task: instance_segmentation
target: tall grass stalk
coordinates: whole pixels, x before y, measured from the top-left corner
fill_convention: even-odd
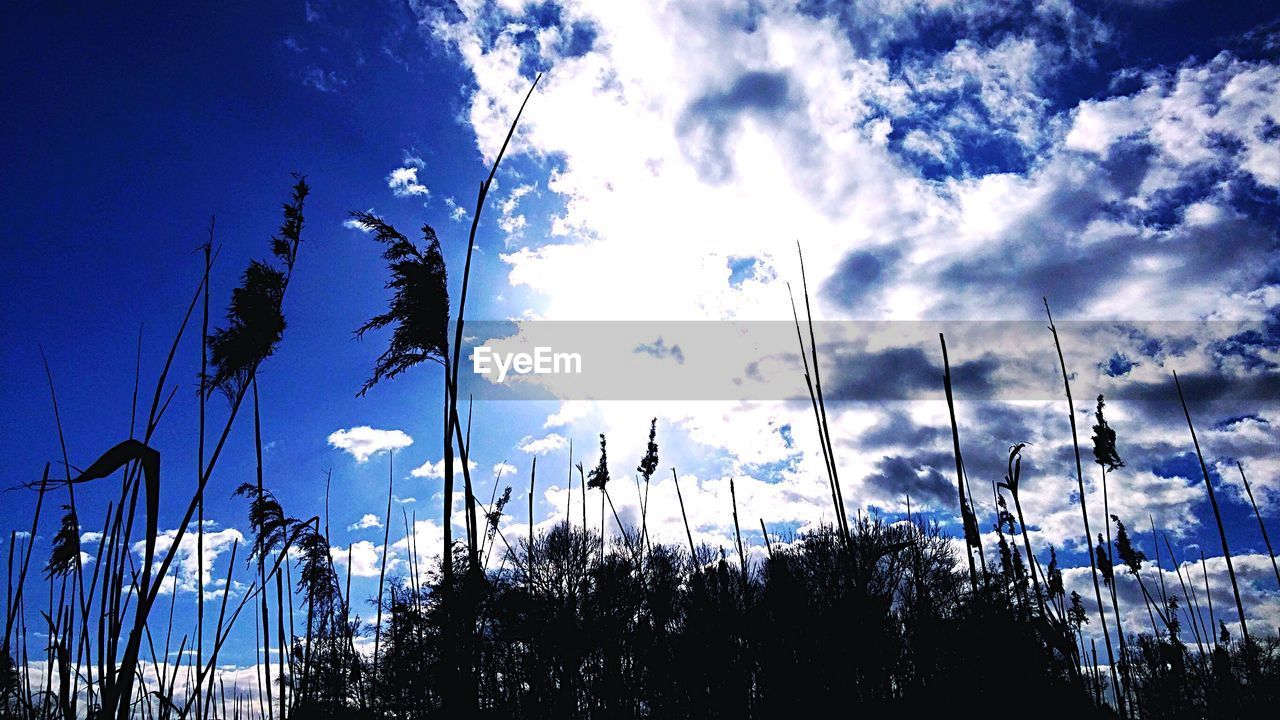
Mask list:
[[[976,594],[978,590],[978,573],[973,558],[975,547],[980,557],[984,557],[976,517],[965,492],[965,474],[957,423],[954,407],[954,401],[948,355],[944,336],[939,332],[939,337],[942,350],[944,367],[944,387],[951,427],[953,444],[953,451],[956,465],[958,498],[966,547],[966,555],[969,572],[971,591]]]
[[[1021,452],[1027,443],[1018,443],[1010,448],[1005,479],[999,486],[1005,488],[1013,499],[1016,513],[1031,576],[1031,582],[1034,588],[1038,607],[1042,616],[1051,617],[1049,607],[1046,603],[1038,575],[1039,566],[1031,546],[1028,528],[1020,501],[1021,477]]]
[[[204,261],[202,318],[200,350],[201,358],[198,399],[197,480],[204,474],[207,398],[209,314],[210,303],[209,280],[212,263],[212,248],[216,219],[211,217],[208,240],[202,247]],[[204,548],[204,493],[198,490],[199,498],[197,512],[197,564],[201,573],[197,604],[196,661],[198,667],[203,667],[204,649],[204,595],[203,588]],[[204,676],[202,672],[197,675],[194,695],[200,698]],[[196,720],[203,720],[205,707],[203,703],[197,703],[195,709]]]
[[[1111,528],[1113,517],[1110,512],[1109,505],[1108,473],[1124,466],[1116,449],[1115,432],[1109,426],[1104,416],[1104,397],[1098,395],[1095,416],[1097,423],[1093,428],[1095,433],[1093,437],[1095,461],[1100,467],[1104,512],[1105,554],[1104,580],[1109,588],[1121,658],[1121,678],[1124,684],[1125,692],[1129,693],[1133,685],[1128,662],[1130,654],[1118,607],[1118,590],[1114,576],[1115,560]]]
[[[1169,608],[1169,601],[1162,564],[1157,530],[1154,521],[1153,515],[1149,512],[1149,522],[1151,526],[1151,534],[1153,547],[1156,554],[1155,563],[1159,583],[1162,607]]]
[[[1089,557],[1096,604],[1106,648],[1112,687],[1118,710],[1122,716],[1126,715],[1125,702],[1121,690],[1117,675],[1115,657],[1107,624],[1098,577],[1098,568],[1093,549],[1093,536],[1090,530],[1079,440],[1069,377],[1061,344],[1046,298],[1044,304],[1060,365],[1068,407],[1068,413],[1072,437],[1077,478],[1079,501],[1084,529],[1084,546]]]
[[[850,535],[847,511],[844,504],[833,443],[831,439],[820,375],[820,366],[816,341],[803,255],[799,241],[797,244],[797,250],[801,271],[802,287],[806,310],[806,318],[810,339],[810,351],[813,363],[813,383],[821,417],[820,430],[830,461],[831,482],[835,492],[837,504],[836,510],[838,519],[846,537]]]
[[[71,483],[76,483],[105,478],[127,464],[131,469],[122,485],[121,502],[132,487],[132,497],[123,536],[121,548],[127,548],[140,475],[145,481],[146,510],[143,565],[138,583],[131,583],[125,597],[126,606],[137,587],[134,617],[118,667],[115,662],[117,641],[126,608],[115,606],[111,610],[112,627],[101,696],[101,716],[128,720],[142,639],[150,611],[198,508],[199,501],[220,456],[249,384],[243,381],[255,372],[259,363],[271,353],[283,327],[282,319],[264,348],[260,343],[263,335],[243,330],[258,317],[234,314],[249,308],[235,304],[261,288],[249,285],[252,280],[269,279],[274,283],[264,295],[268,305],[253,305],[253,311],[279,314],[296,259],[303,221],[302,208],[309,189],[302,177],[297,175],[291,201],[284,206],[285,219],[279,236],[273,239],[273,253],[286,264],[283,273],[257,262],[245,274],[245,286],[233,294],[231,325],[219,338],[227,342],[214,348],[215,365],[220,365],[214,384],[222,388],[231,400],[231,411],[175,534],[157,569],[153,568],[159,509],[160,454],[146,445],[164,411],[159,402],[176,349],[203,288],[203,281],[193,297],[158,380],[143,442],[130,439],[109,450]],[[122,550],[115,575],[113,603],[123,586],[125,560],[132,561],[132,554]],[[234,344],[247,338],[260,344],[246,346]]]
[[[275,712],[273,698],[271,666],[270,656],[271,652],[271,639],[268,598],[266,592],[260,594],[260,603],[262,638],[264,687],[266,699],[265,704],[268,720],[273,719]],[[256,465],[256,487],[259,501],[264,501],[264,473],[258,388],[255,372],[251,378],[253,419]],[[268,579],[265,573],[265,553],[257,552],[257,565],[260,588],[266,588]]]
[[[534,455],[531,466],[530,482],[528,498],[529,528],[528,551],[528,561],[531,565],[534,560],[533,556],[534,548],[534,495],[536,476],[536,467],[537,459]]]
[[[542,77],[540,73],[535,78],[517,112],[490,169],[489,175],[480,185],[469,234],[455,324],[454,341],[455,352],[449,377],[449,392],[447,398],[449,409],[446,422],[451,422],[460,434],[457,407],[462,340],[464,336],[465,312],[476,234],[487,196],[499,166],[518,124],[523,111]],[[464,456],[463,464],[464,484],[468,516],[472,531],[469,556],[473,568],[478,571],[475,505],[467,462]],[[445,476],[452,482],[451,452],[445,460]]]
[[[834,455],[828,441],[828,434],[825,429],[824,413],[822,409],[820,390],[816,386],[810,371],[809,360],[798,317],[795,301],[788,282],[788,293],[790,297],[806,386],[809,394],[818,434],[819,445],[823,456],[835,518],[835,524],[840,530],[843,536],[848,537],[847,521],[838,487]],[[812,320],[810,316],[809,320],[811,345],[813,341]],[[847,546],[847,540],[842,540],[843,544]],[[808,301],[806,288],[806,307]]]
[[[1273,549],[1267,532],[1248,480],[1241,463],[1237,460],[1237,467],[1240,473],[1244,487],[1259,526],[1260,533],[1264,541],[1276,578],[1278,586],[1280,586],[1280,565],[1278,565],[1275,553]]]
[[[685,505],[679,484],[678,475],[676,469],[672,467],[673,482],[676,490],[683,523],[685,529],[689,547],[691,568],[696,572],[698,568],[696,548],[694,542],[688,520]]]
[[[1205,460],[1198,441],[1186,401],[1176,372],[1173,374],[1181,405],[1185,416],[1202,473],[1207,493],[1214,516],[1231,584],[1243,641],[1247,647],[1249,643],[1249,632],[1233,563],[1220,511]]]
[[[1207,562],[1203,550],[1200,551],[1200,558],[1205,592],[1210,618],[1210,626],[1209,630],[1210,636],[1214,638],[1215,646],[1217,643],[1217,632],[1219,625],[1214,611],[1212,598],[1207,569]]]
[[[82,618],[86,627],[89,617],[89,611],[86,599],[83,578],[83,569],[79,541],[78,513],[74,486],[71,482],[71,467],[53,379],[49,364],[41,347],[40,353],[48,383],[65,473],[70,515],[73,521],[75,537],[73,554],[71,560],[72,582],[72,595],[77,605],[78,617]],[[80,669],[81,657],[80,650],[87,646],[87,634],[83,634],[79,637],[85,642],[77,644],[74,674],[67,668],[72,687],[60,686],[61,690],[67,694],[66,700],[70,709],[74,709],[74,698],[78,696],[76,690],[81,674]],[[66,623],[68,636],[74,636],[74,616],[68,615]],[[63,646],[61,651],[65,653],[71,652]]]
[[[1172,562],[1182,590],[1188,614],[1192,614],[1191,623],[1193,634],[1196,640],[1199,657],[1203,659],[1205,655],[1204,640],[1201,631],[1203,620],[1199,616],[1198,602],[1193,602],[1187,583],[1183,576],[1182,569],[1182,564],[1175,555],[1167,536],[1163,536],[1164,541]]]
[[[369,330],[396,324],[390,349],[379,358],[373,377],[363,386],[360,395],[382,379],[392,377],[426,359],[438,361],[444,369],[443,435],[443,544],[442,585],[446,595],[452,594],[454,572],[453,565],[452,518],[455,440],[461,453],[467,533],[468,583],[473,587],[480,571],[475,499],[468,461],[469,452],[458,413],[460,366],[470,272],[478,227],[489,190],[524,108],[538,83],[540,74],[528,91],[491,166],[489,175],[480,185],[469,233],[455,323],[452,358],[448,339],[449,305],[444,263],[438,240],[430,226],[423,227],[427,247],[424,254],[402,235],[371,212],[353,212],[352,217],[388,247],[383,256],[394,271],[388,287],[397,290],[389,311],[372,319],[357,331],[358,336]],[[463,668],[457,657],[472,657],[474,622],[465,615],[462,622],[445,621],[448,632],[466,631],[443,642],[450,656],[443,661],[452,678],[444,683],[445,712],[471,714],[476,711],[476,696],[471,667]],[[445,605],[453,610],[454,598],[446,598]],[[470,608],[458,607],[457,611],[470,614]],[[452,651],[457,646],[460,656]]]
[[[377,672],[382,626],[383,601],[388,551],[390,523],[394,490],[394,451],[388,449],[388,479],[387,502],[384,520],[384,538],[379,573],[378,590],[375,602],[376,614],[374,629],[375,634],[373,659],[369,682],[377,683]]]
[[[11,648],[11,641],[14,636],[14,628],[20,612],[24,606],[23,593],[30,564],[31,556],[48,485],[50,465],[46,463],[42,477],[37,487],[37,497],[31,525],[23,549],[16,590],[11,590],[6,614],[5,633],[0,654],[8,658]],[[10,538],[10,557],[12,558],[13,542],[16,537],[15,532]],[[19,636],[25,638],[25,632]]]
[[[760,523],[763,540],[766,546],[766,551],[771,561],[774,557],[773,548],[769,536],[768,531],[763,518],[760,518]]]
[[[734,480],[731,476],[729,484],[731,497],[732,513],[734,524],[736,544],[740,561],[740,567],[742,584],[744,595],[747,589],[749,569],[742,539],[737,507],[735,485]]]

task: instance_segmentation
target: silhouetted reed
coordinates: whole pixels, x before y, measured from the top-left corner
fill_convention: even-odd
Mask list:
[[[1084,546],[1092,549],[1092,534],[1090,530],[1083,473],[1073,400],[1070,385],[1070,380],[1056,327],[1053,322],[1047,299],[1044,304],[1059,361],[1068,407],[1068,413],[1073,444],[1078,490],[1078,495],[1084,530]],[[1126,713],[1124,695],[1119,689],[1115,658],[1102,600],[1097,553],[1091,550],[1086,553],[1089,557],[1097,610],[1105,643],[1114,698],[1121,716]]]
[[[1076,717],[1240,717],[1260,714],[1280,701],[1280,639],[1251,636],[1211,478],[1179,383],[1178,390],[1217,524],[1238,614],[1238,639],[1214,611],[1205,555],[1199,561],[1209,619],[1202,618],[1193,560],[1183,562],[1163,537],[1179,585],[1166,584],[1154,519],[1147,549],[1109,505],[1108,474],[1124,466],[1098,396],[1092,437],[1107,524],[1091,532],[1070,378],[1056,328],[1049,318],[1068,403],[1083,531],[1107,662],[1100,662],[1084,598],[1066,586],[1056,547],[1037,547],[1021,501],[1025,442],[1009,446],[1003,479],[990,478],[991,508],[973,494],[961,446],[951,365],[941,336],[942,378],[955,461],[960,538],[908,510],[905,520],[846,510],[818,367],[819,357],[806,284],[807,341],[793,301],[793,320],[834,514],[832,523],[770,534],[768,517],[759,517],[763,553],[744,536],[734,478],[721,517],[735,532],[720,548],[696,543],[677,472],[671,469],[688,547],[649,533],[650,486],[660,469],[657,420],[653,418],[635,475],[639,515],[634,527],[624,523],[609,492],[613,476],[604,433],[593,470],[576,463],[583,506],[581,528],[568,517],[539,532],[535,514],[536,461],[530,469],[527,530],[506,515],[512,491],[497,472],[488,504],[475,498],[469,470],[471,412],[464,430],[458,414],[458,364],[467,268],[452,342],[447,278],[440,240],[428,226],[417,245],[372,213],[352,214],[383,245],[393,293],[388,308],[356,332],[391,329],[391,340],[360,393],[427,360],[443,366],[444,544],[440,559],[419,553],[416,523],[404,510],[404,566],[392,571],[389,561],[394,476],[390,455],[381,562],[371,622],[352,611],[353,547],[346,547],[346,583],[338,574],[329,528],[327,474],[324,517],[293,518],[266,481],[257,372],[281,342],[286,325],[283,302],[299,253],[307,184],[298,177],[268,261],[252,261],[234,289],[223,328],[207,330],[212,234],[204,250],[204,273],[171,346],[138,437],[131,435],[75,475],[64,447],[65,480],[43,476],[24,485],[35,497],[28,536],[10,532],[4,641],[0,649],[0,717],[26,720],[224,718],[732,718],[827,714],[834,703],[847,713],[935,713],[939,698],[953,700],[956,714],[1037,710]],[[187,325],[201,297],[205,302],[200,373],[198,469],[194,492],[174,533],[160,535],[161,455],[151,441],[174,392],[166,380]],[[240,544],[232,543],[211,628],[205,618],[204,494],[244,400],[253,404],[256,477],[234,491],[248,503],[250,579],[236,582]],[[223,652],[246,608],[254,623],[254,686],[234,685]],[[196,521],[195,628],[176,622],[180,579],[171,566]],[[1141,592],[1152,631],[1125,633],[1120,625],[1117,569],[1122,567]],[[94,511],[76,500],[75,488],[119,474],[120,481],[89,541],[84,524]],[[205,404],[216,390],[228,400],[226,424],[205,456]],[[464,477],[466,538],[455,542],[451,533],[454,452]],[[27,591],[34,539],[44,530],[49,554],[36,560],[43,593]],[[1110,588],[1120,654],[1114,655],[1101,586]],[[588,490],[602,494],[599,533],[587,525]],[[43,510],[65,491],[68,501],[52,521]],[[989,565],[979,527],[995,531]],[[61,423],[51,371],[47,372],[61,444]],[[605,505],[618,531],[610,543]],[[493,178],[480,189],[476,218]],[[1189,624],[1196,650],[1182,638]]]

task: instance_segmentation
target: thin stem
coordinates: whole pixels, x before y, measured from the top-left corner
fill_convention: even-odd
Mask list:
[[[1280,565],[1277,565],[1277,560],[1267,532],[1249,483],[1246,476],[1241,463],[1237,460],[1237,465],[1248,497],[1255,514],[1259,527],[1262,536],[1271,561],[1278,585],[1280,585]]]
[[[1121,695],[1116,670],[1116,665],[1098,578],[1097,562],[1093,550],[1093,537],[1089,525],[1082,465],[1073,401],[1068,374],[1060,341],[1046,298],[1044,302],[1049,324],[1060,364],[1068,406],[1078,484],[1078,494],[1085,534],[1085,547],[1090,560],[1091,572],[1097,608],[1107,651],[1109,670],[1111,675],[1113,692],[1120,714],[1125,715],[1125,702]]]
[[[680,488],[676,469],[672,466],[673,481],[675,485],[683,522],[686,533],[690,551],[690,561],[693,571],[697,572],[696,548],[692,536]]]
[[[944,364],[944,387],[948,408],[952,433],[954,458],[956,466],[958,499],[966,545],[966,556],[969,572],[971,589],[976,595],[978,588],[977,570],[973,558],[973,540],[971,536],[977,536],[976,518],[966,496],[964,467],[958,431],[958,424],[956,420],[949,362],[944,335],[939,332]],[[982,554],[980,538],[978,544],[978,553]]]
[[[1176,371],[1173,375],[1180,400],[1185,415],[1202,472],[1207,492],[1213,512],[1232,588],[1240,625],[1242,637],[1247,648],[1249,641],[1249,634],[1245,614],[1232,559],[1221,515],[1205,461],[1194,428]]]

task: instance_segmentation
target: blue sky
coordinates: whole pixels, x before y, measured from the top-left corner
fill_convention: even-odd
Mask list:
[[[2,27],[4,240],[0,247],[2,463],[11,486],[61,458],[39,348],[53,370],[72,464],[83,466],[127,434],[138,328],[146,398],[202,269],[196,250],[215,215],[214,324],[247,260],[265,256],[294,170],[312,183],[303,245],[285,309],[290,327],[260,376],[268,480],[292,515],[321,513],[324,471],[333,469],[335,547],[377,557],[382,530],[346,527],[385,507],[386,453],[362,461],[329,443],[332,432],[364,425],[413,437],[395,456],[397,492],[438,546],[440,477],[411,470],[439,461],[438,371],[427,366],[355,398],[387,337],[352,338],[352,331],[385,305],[384,267],[369,236],[343,225],[349,210],[373,209],[411,236],[424,221],[439,231],[455,288],[475,190],[533,73],[545,71],[481,223],[468,317],[594,320],[789,319],[784,282],[798,278],[793,241],[805,241],[818,316],[825,319],[1038,320],[1045,294],[1063,319],[1233,321],[1256,325],[1253,335],[1216,336],[1213,324],[1182,333],[1186,342],[1114,332],[1079,353],[1078,398],[1092,398],[1103,360],[1127,382],[1155,388],[1173,368],[1208,387],[1275,374],[1280,143],[1278,16],[1268,3],[1111,2],[1069,3],[899,2],[859,11],[838,3],[670,3],[661,8],[509,0],[481,3],[281,3],[266,7],[11,9]],[[485,490],[500,461],[519,472],[512,508],[522,508],[531,456],[550,474],[536,497],[539,522],[563,516],[564,438],[589,465],[601,431],[621,472],[640,457],[648,417],[659,416],[663,464],[689,474],[698,536],[714,545],[733,529],[724,505],[730,473],[752,514],[788,530],[823,521],[821,466],[806,408],[766,402],[743,406],[665,400],[652,403],[483,403],[476,407],[478,476]],[[937,402],[838,408],[836,440],[851,506],[901,513],[902,488],[915,488],[913,505],[950,519],[949,442]],[[1180,418],[1166,399],[1135,392],[1135,403],[1109,406],[1130,469],[1112,487],[1135,522],[1150,513],[1186,547],[1220,556]],[[1026,466],[1041,545],[1079,536],[1063,407],[1032,403],[961,408],[971,472],[987,481],[1000,472],[1008,444],[1031,439]],[[1271,457],[1280,419],[1274,396],[1224,392],[1198,398],[1203,440],[1219,473],[1244,460],[1273,528],[1280,503],[1280,463]],[[189,334],[170,378],[180,389],[155,441],[164,458],[167,526],[178,520],[194,468],[196,347]],[[245,531],[244,504],[229,492],[253,474],[251,423],[242,417],[209,492],[209,515],[223,529]],[[1224,492],[1233,549],[1262,547],[1231,477]],[[0,505],[0,527],[26,527],[30,499],[13,490]],[[668,482],[655,486],[660,528],[678,529]],[[1259,578],[1256,607],[1275,626],[1280,602]],[[397,509],[391,542],[404,533]],[[394,438],[373,433],[372,449]]]

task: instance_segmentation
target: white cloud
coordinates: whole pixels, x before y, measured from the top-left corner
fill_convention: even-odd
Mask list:
[[[393,170],[387,178],[388,187],[392,190],[394,195],[398,197],[425,196],[429,194],[429,189],[418,181],[418,166],[404,166]]]
[[[1148,592],[1159,597],[1162,574],[1166,595],[1177,598],[1180,606],[1179,619],[1182,625],[1181,637],[1184,643],[1194,645],[1195,635],[1190,624],[1195,622],[1214,639],[1218,636],[1218,627],[1212,624],[1206,592],[1206,571],[1209,595],[1212,599],[1215,619],[1224,623],[1235,638],[1240,638],[1238,617],[1225,560],[1221,556],[1207,557],[1202,566],[1197,553],[1187,552],[1180,558],[1181,582],[1163,547],[1162,572],[1157,572],[1153,561],[1145,564],[1140,574]],[[1280,596],[1274,592],[1275,578],[1268,555],[1238,554],[1233,552],[1233,562],[1251,635],[1259,633],[1258,628],[1274,629],[1280,621]],[[1116,583],[1121,622],[1126,633],[1152,632],[1144,598],[1137,580],[1119,564],[1116,569]],[[1101,638],[1090,568],[1086,566],[1063,569],[1064,583],[1068,594],[1073,591],[1080,594],[1092,622],[1084,626],[1085,635]],[[1104,585],[1102,591],[1110,633],[1115,634],[1114,618],[1108,590]],[[1154,559],[1154,550],[1149,543],[1142,549]],[[1187,594],[1182,594],[1183,582],[1187,587]],[[1191,597],[1192,603],[1186,603],[1185,597]]]
[[[367,426],[358,426],[348,429],[340,429],[330,434],[327,439],[330,446],[346,451],[354,457],[358,463],[363,463],[376,454],[386,451],[393,451],[410,446],[413,442],[412,438],[401,430],[387,430],[377,429]]]
[[[1044,67],[1057,51],[1029,36],[1009,36],[993,47],[987,47],[964,38],[940,58],[930,58],[911,64],[907,70],[914,101],[923,104],[939,97],[971,94],[970,88],[976,86],[976,98],[992,127],[1014,138],[1024,149],[1033,150],[1040,144],[1044,129],[1043,117],[1048,103],[1039,95],[1039,83],[1046,74]],[[922,149],[939,150],[945,147],[947,152],[937,156],[949,160],[955,152],[949,131],[968,129],[974,119],[966,106],[960,105],[953,112],[930,123],[942,138],[926,140],[928,134],[918,129],[908,134],[907,142],[913,142]]]
[[[218,529],[214,522],[207,520],[203,537],[203,565],[199,562],[201,555],[198,548],[200,538],[194,527],[188,529],[180,541],[174,562],[160,587],[160,593],[171,593],[175,588],[180,592],[194,593],[199,588],[203,588],[207,598],[212,593],[219,593],[225,580],[225,569],[216,576],[212,572],[219,556],[230,552],[232,546],[238,544],[237,562],[246,557],[248,550],[244,542],[244,535],[238,530],[231,528]],[[157,570],[177,535],[177,530],[165,530],[157,535],[155,549],[155,566]],[[145,542],[140,540],[133,544],[132,549],[136,556],[141,559],[145,549]]]
[[[591,403],[583,401],[567,401],[562,402],[557,412],[548,416],[543,426],[545,428],[558,427],[570,424],[587,416],[591,411]]]
[[[1066,147],[1104,155],[1123,138],[1138,138],[1151,144],[1158,153],[1156,171],[1148,173],[1144,189],[1150,192],[1178,179],[1182,169],[1233,159],[1262,186],[1280,188],[1280,145],[1267,137],[1266,129],[1279,115],[1280,66],[1246,62],[1224,53],[1204,64],[1186,64],[1174,73],[1154,72],[1145,77],[1146,87],[1131,95],[1081,102],[1065,140]],[[1240,144],[1238,151],[1225,149],[1222,140],[1228,138]]]
[[[1075,319],[1258,320],[1280,299],[1265,283],[1276,234],[1232,209],[1227,186],[1243,177],[1267,189],[1280,183],[1277,142],[1265,119],[1279,117],[1276,64],[1222,57],[1131,77],[1137,89],[1058,110],[1045,101],[1054,81],[1111,36],[1106,27],[1068,3],[1044,4],[1012,32],[966,37],[941,51],[900,61],[881,54],[884,47],[910,39],[937,15],[969,28],[1008,21],[1005,8],[973,3],[898,3],[853,7],[842,20],[812,17],[787,4],[765,4],[749,26],[724,21],[719,4],[677,1],[659,6],[564,2],[562,23],[590,22],[597,33],[590,52],[566,58],[549,31],[525,44],[523,19],[466,5],[455,15],[424,14],[425,23],[460,56],[476,80],[467,111],[482,156],[491,161],[529,84],[519,70],[533,60],[548,71],[526,110],[508,157],[555,158],[540,198],[560,207],[548,219],[552,238],[521,238],[502,255],[510,284],[534,298],[530,312],[550,320],[791,319],[785,283],[799,280],[793,240],[803,239],[816,318],[914,320],[929,318],[1035,320],[1035,332],[1001,373],[1056,372],[1039,298],[1049,296],[1058,315]],[[725,538],[724,474],[739,476],[739,500],[770,522],[815,523],[832,516],[810,410],[782,403],[592,403],[566,402],[545,421],[558,434],[517,443],[527,453],[562,449],[569,438],[606,432],[617,468],[633,468],[650,414],[660,417],[663,464],[713,458],[687,481],[691,518],[709,540]],[[1072,474],[1061,471],[1071,444],[1055,386],[1050,396],[1008,406],[958,409],[976,478],[1000,477],[1009,442],[1032,440],[1023,500],[1037,543],[1078,544],[1083,534]],[[831,406],[833,438],[850,507],[901,507],[903,495],[873,477],[885,455],[911,456],[914,478],[947,477],[946,405],[920,401],[899,421],[883,408]],[[1116,475],[1110,499],[1139,521],[1149,513],[1175,539],[1201,531],[1189,506],[1202,502],[1195,478],[1160,477],[1149,469],[1186,446],[1175,416],[1156,415],[1123,423],[1130,469]],[[1171,370],[1209,372],[1208,329],[1194,329],[1196,352],[1141,354],[1147,339],[1115,333],[1069,338],[1064,349],[1082,396],[1119,386],[1096,370],[1102,348],[1115,348],[1140,361],[1124,382],[1160,387]],[[1213,438],[1224,456],[1246,447],[1245,462],[1258,467],[1255,492],[1280,499],[1280,468],[1261,449],[1274,430],[1240,427]],[[939,178],[924,177],[927,162],[964,164],[966,141],[999,139],[1026,161],[1005,169],[956,168]],[[673,490],[664,471],[649,515],[670,541],[684,537]],[[771,270],[737,286],[728,284],[727,262],[749,256]],[[1085,480],[1091,522],[1101,527],[1100,485],[1092,475]],[[567,487],[547,486],[544,499],[553,516],[566,514]],[[878,425],[899,427],[906,442],[889,446],[868,440]],[[954,357],[979,358],[981,345],[947,333]],[[617,490],[621,513],[635,513],[628,471]],[[955,512],[942,495],[912,500],[940,513]],[[1180,191],[1203,196],[1149,218]],[[1147,409],[1136,400],[1115,406],[1117,421]],[[581,523],[582,493],[576,490],[568,515]],[[984,516],[990,516],[990,492],[980,491]],[[588,519],[597,524],[599,507],[587,502]]]
[[[397,571],[403,575],[408,575],[408,561],[416,554],[416,566],[424,579],[440,556],[443,545],[443,536],[440,523],[433,520],[416,520],[413,525],[413,532],[410,538],[402,537],[390,545],[397,560]],[[455,528],[454,538],[461,537]],[[460,517],[457,512],[454,517]]]
[[[382,528],[382,521],[375,515],[370,513],[366,513],[357,521],[347,526],[348,531],[354,530],[376,528]]]
[[[330,551],[335,565],[340,568],[340,573],[349,572],[353,578],[377,578],[382,571],[384,553],[387,576],[405,576],[409,574],[411,560],[415,560],[415,564],[422,578],[426,578],[439,557],[443,546],[443,537],[440,524],[433,520],[415,520],[410,538],[402,536],[385,547],[366,540],[357,541],[346,547],[332,547]],[[460,536],[455,527],[455,538]]]
[[[912,129],[906,135],[902,144],[904,149],[917,154],[935,159],[942,162],[947,162],[954,158],[956,151],[954,140],[948,135],[931,135],[919,129]]]
[[[466,8],[453,20],[427,12],[426,23],[457,51],[476,79],[469,115],[483,155],[492,158],[529,83],[519,72],[531,52],[551,68],[531,100],[510,152],[558,159],[545,187],[563,206],[550,220],[554,243],[521,243],[500,257],[509,267],[508,281],[535,293],[538,316],[546,319],[787,318],[785,282],[798,277],[792,239],[804,239],[814,288],[826,287],[852,252],[873,252],[885,258],[846,308],[833,293],[817,292],[815,312],[822,318],[872,317],[885,319],[1035,317],[1040,295],[1063,298],[1084,316],[1109,316],[1125,306],[1134,317],[1194,317],[1240,306],[1238,269],[1199,275],[1194,284],[1181,274],[1199,262],[1150,270],[1156,255],[1207,253],[1216,243],[1181,226],[1154,234],[1140,217],[1120,217],[1105,241],[1087,251],[1083,239],[1107,206],[1140,208],[1183,174],[1155,166],[1138,187],[1126,186],[1104,160],[1118,138],[1140,134],[1185,166],[1234,152],[1214,145],[1214,136],[1240,139],[1236,161],[1262,184],[1274,183],[1276,142],[1260,129],[1267,114],[1275,115],[1275,66],[1219,58],[1205,65],[1190,64],[1171,78],[1152,75],[1137,95],[1081,103],[1080,109],[1052,116],[1043,94],[1057,75],[1108,37],[1106,28],[1068,3],[1053,3],[1024,18],[1025,32],[997,34],[992,42],[966,37],[944,52],[916,56],[899,66],[876,54],[877,45],[917,33],[914,23],[936,12],[981,26],[1000,23],[1009,9],[950,4],[860,10],[871,50],[854,45],[842,24],[770,4],[750,27],[723,21],[716,6],[679,2],[656,9],[565,2],[562,23],[590,22],[598,35],[589,53],[566,59],[550,44],[521,46],[522,19]],[[1029,156],[1026,171],[925,180],[899,151],[947,160],[975,133],[1008,139]],[[777,271],[774,279],[727,288],[723,271],[730,256],[754,256]],[[1107,273],[1065,273],[1053,267],[1066,258]],[[884,126],[905,119],[902,140],[885,143]],[[1021,272],[1020,282],[1008,282],[978,264]],[[1266,311],[1255,299],[1247,310],[1256,318]],[[663,278],[663,293],[652,292],[653,278]]]
[[[355,230],[367,234],[372,232],[372,229],[353,218],[349,218],[343,222],[343,227],[350,230]],[[372,212],[371,208],[368,212]]]
[[[168,659],[161,655],[159,663],[143,662],[137,666],[137,679],[148,696],[158,692],[178,707],[184,707],[192,684],[173,682],[171,692],[169,686],[172,676],[163,680],[158,674],[165,665],[165,660],[171,661],[181,656],[188,659],[194,658],[196,651],[192,646],[180,652],[176,643],[170,647]],[[216,669],[216,684],[219,690],[238,697],[257,690],[264,670],[264,663],[241,665],[229,662],[221,662]],[[55,695],[59,695],[61,678],[59,672],[47,673],[48,666],[45,661],[34,659],[23,666],[24,685],[34,688],[46,688]],[[277,649],[273,647],[269,657],[272,672],[278,667],[280,659]],[[77,703],[87,700],[84,685],[77,685]],[[148,699],[147,707],[153,709],[160,707],[160,702]],[[35,637],[45,638],[47,634],[34,629],[31,634]],[[356,645],[357,651],[364,651],[358,639]]]
[[[527,436],[518,443],[518,449],[525,453],[534,454],[546,454],[550,452],[567,448],[568,444],[567,439],[560,435],[555,433],[551,433],[543,437],[537,439],[532,436]]]
[[[428,460],[419,466],[413,469],[410,474],[414,477],[434,479],[442,479],[444,476],[444,459],[434,462]],[[461,460],[455,457],[454,466],[454,472],[455,478],[462,476]],[[473,470],[478,466],[474,460],[468,460],[468,468]]]
[[[334,93],[347,84],[347,80],[332,70],[325,70],[315,65],[308,65],[303,72],[303,84],[323,93]]]
[[[498,221],[499,227],[506,233],[508,244],[521,240],[524,229],[529,225],[525,216],[517,212],[517,208],[522,198],[535,190],[537,186],[535,182],[515,187],[499,204],[500,216]]]
[[[450,211],[450,220],[454,222],[460,222],[464,220],[468,217],[468,211],[456,202],[454,198],[450,196],[445,198],[445,202]]]
[[[379,576],[382,560],[382,546],[376,546],[371,541],[362,540],[353,543],[345,549],[338,547],[331,548],[331,555],[335,565],[348,570],[352,577],[366,578]],[[388,567],[390,567],[392,556],[388,555]]]

